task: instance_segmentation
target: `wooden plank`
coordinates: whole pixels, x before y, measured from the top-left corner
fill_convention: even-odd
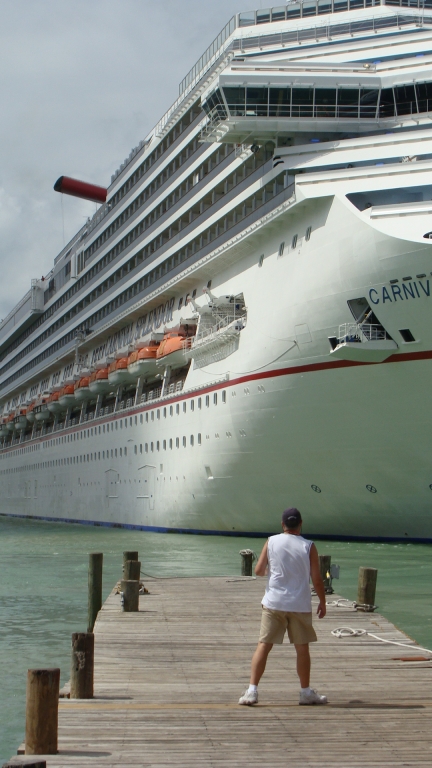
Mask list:
[[[248,683],[250,659],[258,637],[263,581],[251,579],[206,578],[148,580],[149,595],[141,596],[139,613],[121,613],[119,595],[111,594],[100,612],[95,627],[95,700],[61,700],[59,707],[59,755],[46,756],[48,768],[67,768],[94,765],[112,768],[143,767],[160,768],[182,767],[241,768],[266,765],[285,767],[288,762],[308,768],[331,766],[375,767],[430,766],[432,759],[432,662],[402,662],[396,658],[422,655],[415,643],[379,614],[358,613],[349,608],[330,607],[326,619],[315,623],[319,643],[311,645],[313,685],[330,698],[326,707],[299,707],[294,649],[287,644],[273,648],[259,691],[260,703],[255,708],[240,707],[236,701]],[[338,639],[330,635],[333,628],[349,625],[409,645],[410,649],[389,645],[367,636]]]

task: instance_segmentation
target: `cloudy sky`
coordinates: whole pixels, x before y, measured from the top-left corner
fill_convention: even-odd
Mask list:
[[[105,186],[109,184],[111,175],[134,147],[152,128],[178,95],[178,84],[235,12],[269,5],[260,0],[105,0],[0,0],[1,21],[0,30],[0,261],[2,272],[0,283],[0,318],[4,317],[29,288],[31,279],[47,273],[60,249],[95,210],[95,204],[55,193],[52,186],[60,175],[67,175]]]

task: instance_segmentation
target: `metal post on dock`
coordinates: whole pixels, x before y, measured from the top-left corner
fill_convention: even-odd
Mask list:
[[[102,606],[102,581],[103,559],[103,553],[90,553],[89,558],[88,583],[88,626],[87,630],[90,634],[93,630],[97,615]]]
[[[94,692],[94,633],[72,633],[72,640],[71,672],[70,685],[70,699],[88,699],[93,698]]]
[[[130,580],[140,581],[141,562],[138,560],[125,560],[124,567],[123,578],[125,581]]]
[[[37,755],[58,754],[58,709],[60,678],[60,668],[51,669],[29,669],[27,676],[26,707],[25,750],[25,755]]]
[[[356,604],[357,609],[372,612],[376,608],[375,603],[376,587],[378,570],[373,568],[359,567],[358,586],[358,592]]]
[[[252,566],[254,557],[254,553],[251,549],[240,550],[239,554],[241,555],[241,575],[251,577],[252,575]]]
[[[139,608],[139,581],[133,580],[121,580],[121,588],[122,610],[125,612],[138,612]]]

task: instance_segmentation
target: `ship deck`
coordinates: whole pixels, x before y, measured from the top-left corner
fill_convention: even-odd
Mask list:
[[[139,613],[121,613],[120,597],[112,593],[102,608],[95,626],[95,698],[91,700],[61,700],[59,715],[59,755],[46,757],[48,768],[97,765],[103,767],[156,766],[231,766],[291,765],[312,766],[430,766],[432,751],[432,662],[413,660],[425,656],[407,636],[379,614],[356,613],[352,608],[330,607],[326,619],[315,622],[319,642],[312,646],[312,684],[328,696],[329,704],[323,707],[298,707],[298,690],[293,649],[286,645],[273,648],[261,686],[259,706],[251,708],[238,706],[237,701],[248,680],[250,659],[258,636],[263,580],[226,577],[146,580],[150,594],[141,597]],[[336,639],[330,631],[346,625],[367,630],[390,640],[411,644],[413,649],[383,643],[368,636]]]

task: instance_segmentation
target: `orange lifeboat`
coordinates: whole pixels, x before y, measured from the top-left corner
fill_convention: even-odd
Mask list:
[[[89,386],[90,376],[84,376],[76,382],[74,389],[75,400],[80,403],[84,402],[90,399],[91,395]]]
[[[36,404],[36,401],[34,401],[28,406],[26,416],[28,422],[32,423],[35,421],[35,417],[34,408]]]
[[[58,400],[59,404],[64,408],[68,408],[74,405],[76,401],[75,394],[75,389],[74,384],[67,384],[60,390]]]
[[[186,364],[185,350],[190,348],[191,344],[191,337],[195,335],[196,329],[195,325],[181,325],[178,331],[169,331],[165,333],[158,349],[156,357],[158,366],[162,366],[181,367]]]
[[[13,432],[15,428],[15,424],[14,420],[15,416],[15,411],[12,411],[6,418],[6,428],[9,432]]]
[[[133,378],[146,377],[152,374],[156,368],[156,358],[160,343],[151,339],[149,344],[132,353],[131,354],[128,359],[128,371]]]
[[[27,427],[28,423],[26,415],[27,409],[25,408],[17,409],[14,419],[15,426],[17,430],[21,431]]]
[[[42,397],[35,402],[34,408],[34,412],[36,421],[40,422],[46,421],[51,415],[48,409],[48,397]]]
[[[59,396],[60,392],[58,391],[51,394],[48,399],[47,404],[48,409],[52,414],[56,415],[64,410],[63,406],[59,403]]]
[[[110,368],[106,367],[97,370],[92,373],[90,377],[89,384],[89,388],[91,393],[96,395],[103,394],[108,392],[113,388],[108,379],[109,369]]]
[[[121,357],[110,364],[108,371],[108,380],[112,388],[123,384],[132,382],[134,379],[128,371],[128,357]]]

